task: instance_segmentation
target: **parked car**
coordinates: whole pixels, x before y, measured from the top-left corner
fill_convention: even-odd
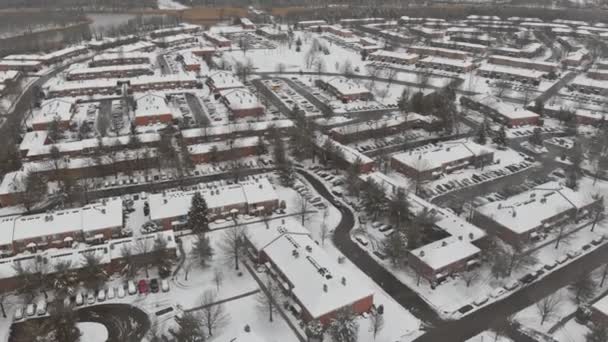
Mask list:
[[[89,292],[87,296],[87,303],[90,304],[94,304],[95,302],[95,296],[93,292]]]
[[[83,305],[84,303],[84,299],[82,293],[78,292],[80,293],[77,293],[75,300],[76,305],[79,306]]]
[[[107,291],[107,299],[110,300],[115,298],[115,291],[114,287],[109,287]]]
[[[149,291],[148,283],[145,279],[141,279],[138,283],[138,290],[140,294],[147,294]]]
[[[510,291],[515,289],[519,287],[520,285],[519,281],[515,280],[514,280],[512,281],[511,281],[504,286],[505,288],[506,289]]]
[[[98,302],[102,302],[105,301],[106,297],[106,295],[105,288],[104,290],[103,288],[98,291],[97,300]]]
[[[356,236],[356,241],[363,246],[366,247],[369,245],[369,242],[365,237],[361,236]]]
[[[35,309],[35,305],[31,303],[27,305],[26,310],[26,315],[28,316],[32,316],[34,315],[36,311]]]
[[[489,299],[487,296],[483,296],[477,299],[473,302],[475,306],[480,306],[486,303]]]
[[[166,279],[162,279],[161,282],[161,288],[162,292],[168,292],[169,290],[169,284],[167,280]]]
[[[137,293],[137,289],[133,280],[129,280],[128,285],[128,293],[129,295],[133,295]]]
[[[117,292],[118,299],[119,298],[124,298],[126,294],[125,291],[124,287],[119,286]]]
[[[47,308],[47,303],[45,299],[42,299],[38,302],[37,307],[37,315],[41,316],[42,315],[46,314]]]
[[[21,306],[17,308],[14,315],[14,319],[15,321],[20,320],[22,319],[24,314],[23,307],[22,308]]]
[[[150,291],[153,293],[157,293],[159,290],[159,286],[158,279],[155,278],[151,280],[149,286],[150,284]]]
[[[490,296],[493,298],[497,298],[501,296],[506,292],[505,288],[501,287],[499,288],[497,288],[490,293]]]

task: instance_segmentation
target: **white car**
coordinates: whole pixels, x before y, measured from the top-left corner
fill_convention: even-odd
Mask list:
[[[87,303],[90,304],[94,304],[95,302],[95,297],[93,292],[89,292],[87,296]]]
[[[124,298],[126,294],[125,291],[125,289],[121,286],[119,286],[118,289],[117,294],[118,298]]]
[[[115,289],[113,287],[109,287],[111,288],[108,288],[107,293],[107,299],[110,300],[115,298]]]
[[[98,291],[97,300],[98,302],[102,302],[105,301],[106,297],[106,295],[105,288],[104,290],[103,288]]]
[[[21,306],[17,308],[14,315],[14,320],[21,320],[23,317],[24,312],[22,307]]]
[[[490,296],[493,298],[497,298],[503,295],[506,291],[503,287],[499,287],[501,288],[497,288],[490,293]]]
[[[161,288],[162,292],[168,292],[169,290],[169,284],[167,280],[166,279],[162,279],[161,282]]]
[[[129,280],[128,285],[128,291],[129,295],[133,295],[137,293],[137,289],[133,280]]]
[[[42,299],[38,302],[37,309],[37,315],[42,315],[46,314],[47,308],[47,304],[46,300]]]
[[[36,310],[35,309],[35,305],[33,304],[28,304],[26,310],[27,317],[28,316],[32,316],[34,315]]]
[[[77,306],[83,305],[84,303],[84,299],[82,293],[78,292],[80,293],[77,293],[75,301]]]

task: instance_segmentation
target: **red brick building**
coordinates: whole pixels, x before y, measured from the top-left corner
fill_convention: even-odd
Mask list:
[[[335,316],[337,311],[343,308],[350,308],[354,314],[362,314],[371,310],[374,303],[373,291],[355,280],[349,277],[348,273],[311,238],[308,231],[293,219],[287,219],[280,222],[276,220],[270,221],[268,228],[261,226],[252,229],[251,233],[247,237],[247,244],[250,258],[258,264],[266,266],[266,271],[282,290],[286,298],[291,312],[306,323],[312,320],[319,320],[322,325],[327,326]]]
[[[351,79],[340,76],[329,78],[315,80],[315,84],[320,88],[325,90],[331,93],[343,102],[349,102],[359,100],[370,100],[374,98],[370,91],[361,84]]]
[[[212,43],[218,47],[223,48],[231,47],[231,41],[228,39],[218,34],[210,32],[205,32],[204,35],[205,39]]]
[[[461,97],[461,104],[467,107],[480,112],[492,118],[493,120],[506,125],[509,127],[527,125],[538,125],[540,122],[540,116],[533,112],[522,107],[518,107],[512,104],[507,103],[501,100],[500,98],[485,94],[480,94],[478,95]]]
[[[230,160],[233,160],[258,154],[257,144],[259,139],[256,137],[248,137],[225,141],[203,143],[194,145],[188,145],[188,152],[193,163],[213,163]]]
[[[237,89],[233,89],[220,91],[221,101],[230,111],[232,119],[254,116],[259,116],[263,115],[265,111],[265,107],[260,103],[259,99],[246,88],[239,88]]]
[[[49,126],[54,122],[57,122],[60,129],[65,130],[69,128],[72,116],[73,116],[75,108],[75,101],[68,99],[52,99],[43,102],[39,111],[35,112],[33,117],[31,120],[31,125],[33,130],[48,130]]]
[[[161,95],[149,93],[136,98],[135,121],[136,126],[143,126],[151,124],[163,123],[168,124],[172,122],[173,116],[171,111],[166,102],[165,98]]]

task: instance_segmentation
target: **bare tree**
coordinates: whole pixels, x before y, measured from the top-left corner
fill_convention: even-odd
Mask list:
[[[327,225],[324,221],[321,225],[320,230],[320,237],[321,243],[324,247],[324,244],[326,240],[330,235],[330,233]]]
[[[188,281],[188,277],[190,273],[196,262],[197,261],[193,258],[189,258],[186,256],[185,255],[184,260],[182,265],[182,269],[184,273],[184,280],[187,281]]]
[[[297,202],[297,207],[299,208],[300,212],[301,225],[304,226],[306,220],[308,215],[309,207],[310,209],[310,204],[308,201],[302,194],[298,193]]]
[[[567,229],[569,225],[562,223],[557,229],[555,249],[559,248],[560,243],[564,242],[565,244],[570,239],[572,235],[570,234],[571,232]]]
[[[201,317],[202,319],[202,325],[207,329],[207,333],[209,337],[213,336],[214,331],[216,333],[220,329],[227,323],[229,316],[225,311],[223,304],[217,304],[217,293],[211,290],[206,290],[203,294],[201,301],[202,313]]]
[[[209,259],[212,259],[214,253],[212,248],[210,244],[209,238],[203,233],[198,233],[190,251],[192,259],[196,261],[198,265],[204,268],[208,266]]]
[[[503,96],[506,90],[509,89],[510,85],[509,83],[503,80],[498,80],[493,84],[496,90],[495,96],[499,97],[499,98]]]
[[[218,293],[223,282],[224,276],[223,272],[218,268],[214,268],[213,281],[215,283],[216,287],[216,290]]]
[[[175,317],[177,328],[173,329],[169,329],[169,332],[173,337],[175,341],[194,342],[201,342],[205,341],[207,337],[205,332],[205,328],[201,319],[200,315],[193,312],[184,312],[183,314]]]
[[[146,256],[153,250],[153,246],[154,242],[144,236],[139,238],[136,242],[134,247],[135,253],[138,257],[133,259],[139,267],[137,267],[145,270],[146,278],[149,278],[149,274],[150,260]]]
[[[536,303],[536,307],[538,312],[541,319],[540,321],[540,325],[543,325],[545,321],[552,318],[556,316],[562,303],[562,298],[557,294],[552,294],[542,299]]]
[[[373,333],[374,339],[376,339],[378,333],[383,329],[384,325],[384,321],[383,314],[379,314],[378,310],[373,310],[370,316],[371,328],[371,329]]]
[[[226,262],[230,263],[234,262],[235,270],[239,271],[239,258],[241,257],[247,235],[245,228],[243,226],[239,226],[235,219],[235,224],[230,228],[226,229],[223,234],[219,246],[221,250]]]
[[[597,284],[593,278],[591,273],[585,273],[579,277],[574,283],[569,286],[569,290],[571,291],[574,296],[575,301],[579,304],[587,301],[592,298],[596,290]]]
[[[256,300],[258,308],[264,313],[269,315],[269,322],[273,322],[273,314],[278,312],[278,306],[282,293],[276,282],[272,280],[270,276],[267,276],[265,284],[260,292],[256,296]]]
[[[461,275],[467,287],[468,287],[480,277],[480,273],[478,269],[473,269],[463,272]]]

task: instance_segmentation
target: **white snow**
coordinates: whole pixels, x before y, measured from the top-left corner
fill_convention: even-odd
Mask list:
[[[100,323],[90,322],[80,322],[75,325],[81,332],[80,340],[90,342],[106,342],[109,336],[107,329],[104,325]]]

